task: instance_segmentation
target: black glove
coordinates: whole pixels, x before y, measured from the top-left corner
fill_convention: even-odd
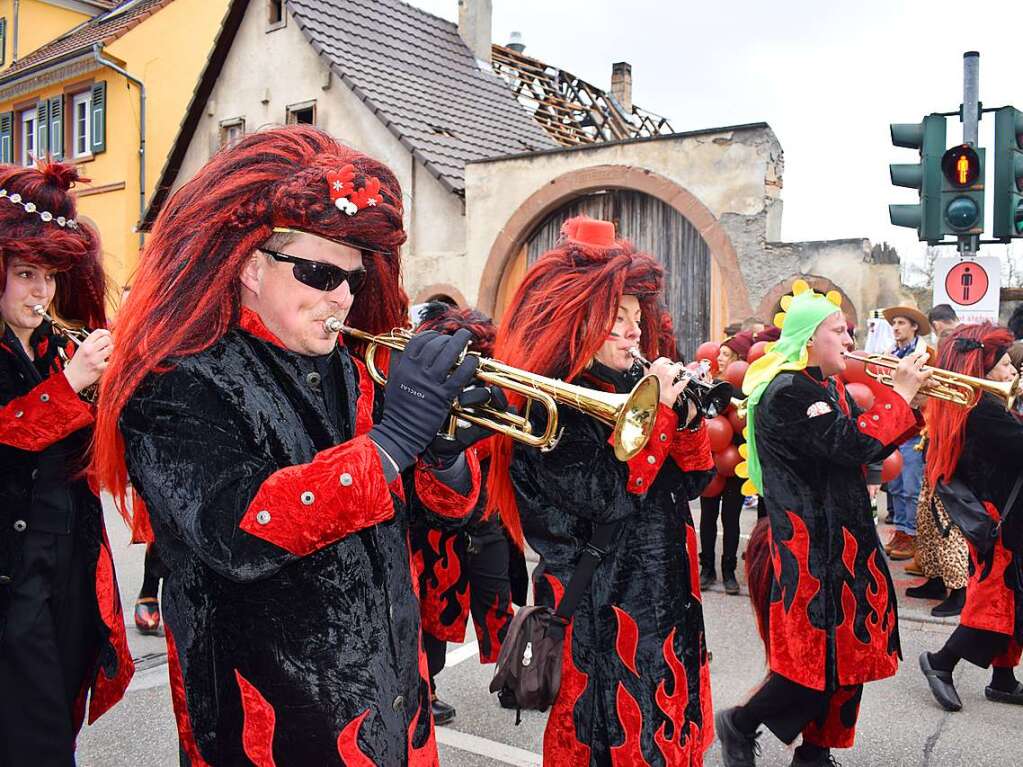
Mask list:
[[[479,358],[470,354],[453,370],[458,359],[472,338],[468,330],[461,329],[451,336],[428,332],[416,335],[408,343],[401,357],[392,364],[384,394],[384,403],[381,421],[372,427],[369,433],[370,438],[393,459],[400,471],[410,466],[432,441],[445,422],[454,400],[474,375]]]
[[[441,466],[450,465],[456,457],[477,442],[491,435],[494,431],[459,418],[455,434],[453,438],[447,436],[447,421],[442,427],[443,431],[435,437],[424,455],[424,459],[429,463]],[[477,381],[457,396],[460,407],[468,409],[477,408],[486,405],[495,410],[509,411],[509,407],[507,399],[500,387],[483,385]]]

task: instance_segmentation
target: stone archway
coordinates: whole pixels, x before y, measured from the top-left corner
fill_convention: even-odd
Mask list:
[[[791,292],[793,283],[799,279],[806,281],[815,292],[826,293],[831,290],[837,290],[842,296],[841,309],[850,323],[858,328],[859,324],[857,308],[848,295],[841,287],[829,279],[820,275],[794,274],[780,281],[765,294],[758,307],[756,316],[769,323],[773,321],[775,315],[780,309],[780,299]]]
[[[448,283],[433,283],[417,291],[411,304],[419,304],[443,297],[450,298],[458,308],[466,308],[468,304],[462,292],[456,287]]]
[[[676,210],[694,226],[708,246],[712,260],[718,269],[725,292],[726,316],[740,318],[752,314],[748,294],[739,266],[737,254],[725,230],[707,207],[697,198],[676,182],[647,169],[622,165],[599,165],[568,172],[550,181],[527,198],[510,217],[493,242],[481,278],[478,303],[480,309],[490,314],[494,313],[503,274],[511,261],[520,254],[531,232],[550,213],[568,201],[587,193],[602,189],[628,189],[642,192],[659,199]]]

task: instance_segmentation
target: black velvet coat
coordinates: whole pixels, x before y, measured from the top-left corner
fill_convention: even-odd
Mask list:
[[[963,451],[956,469],[956,476],[968,486],[980,500],[986,503],[992,516],[1006,514],[1000,538],[986,557],[979,557],[971,545],[971,574],[967,589],[967,600],[960,619],[962,625],[1013,636],[1017,644],[1023,644],[1023,491],[1011,511],[1005,507],[1014,484],[1023,471],[1023,424],[1007,411],[1001,401],[991,394],[984,394],[968,416]]]
[[[159,553],[171,572],[164,585],[164,605],[176,713],[183,746],[193,764],[315,765],[431,765],[437,763],[424,658],[420,653],[419,610],[410,567],[407,510],[400,478],[387,485],[376,449],[365,434],[371,426],[373,388],[364,368],[341,347],[334,363],[343,395],[335,418],[329,414],[310,360],[285,350],[251,313],[243,312],[242,323],[205,352],[179,361],[170,372],[149,377],[128,403],[121,420],[131,481],[148,508]],[[478,493],[478,466],[472,458],[473,490],[464,498],[417,466],[415,485],[424,504],[456,523],[469,514]]]
[[[555,767],[616,764],[679,765],[702,764],[702,755],[713,739],[709,677],[698,571],[696,538],[688,505],[711,479],[713,466],[706,430],[676,432],[677,416],[662,404],[648,447],[628,463],[618,462],[609,443],[610,428],[571,408],[559,408],[559,424],[565,429],[557,448],[548,453],[516,447],[511,473],[525,537],[541,559],[533,575],[536,603],[553,605],[559,600],[596,523],[622,523],[608,556],[599,565],[566,633],[561,688],[549,716],[544,741],[544,763]],[[595,388],[627,391],[632,380],[608,375],[600,379],[589,376],[578,382]]]
[[[771,527],[771,547],[775,577],[770,608],[770,670],[809,688],[832,691],[895,674],[900,653],[895,590],[877,534],[865,482],[865,464],[880,461],[917,430],[917,417],[901,397],[879,386],[872,409],[862,413],[838,379],[822,379],[818,368],[781,373],[768,385],[755,412],[755,439],[762,470],[763,495]]]
[[[0,647],[4,636],[11,590],[21,562],[24,535],[30,530],[57,535],[70,535],[85,552],[86,570],[75,575],[94,584],[95,599],[88,612],[96,617],[81,641],[100,650],[92,673],[82,681],[77,725],[84,716],[85,693],[92,689],[88,721],[93,721],[120,699],[132,676],[133,664],[127,647],[123,616],[99,499],[82,476],[94,418],[92,409],[67,384],[58,350],[65,341],[53,332],[49,322],[44,322],[30,338],[36,360],[30,360],[9,327],[0,338]]]

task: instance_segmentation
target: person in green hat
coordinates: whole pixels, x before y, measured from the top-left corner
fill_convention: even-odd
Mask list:
[[[873,408],[861,412],[837,375],[846,369],[844,353],[850,343],[845,316],[830,299],[807,290],[791,299],[778,342],[749,368],[742,388],[748,396],[748,470],[750,481],[764,498],[770,525],[770,549],[773,577],[762,601],[764,637],[771,673],[745,704],[718,712],[716,723],[726,767],[754,766],[759,728],[763,725],[786,744],[803,735],[791,763],[793,767],[833,764],[829,749],[852,746],[863,683],[894,675],[901,654],[896,613],[896,595],[873,521],[865,477],[865,465],[883,459],[917,431],[922,421],[911,405],[930,372],[923,369],[927,354],[908,355],[893,373],[894,388],[877,391]]]

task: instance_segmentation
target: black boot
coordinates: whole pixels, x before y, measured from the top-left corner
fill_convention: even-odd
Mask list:
[[[928,578],[925,582],[907,589],[906,593],[908,597],[935,600],[944,600],[947,594],[947,591],[942,578]]]
[[[953,589],[945,600],[930,610],[933,617],[952,617],[960,615],[965,603],[965,587],[961,588]]]
[[[929,653],[925,652],[920,655],[919,660],[920,667],[927,681],[933,696],[940,705],[948,711],[954,712],[962,710],[962,702],[955,688],[951,671],[936,669],[932,666],[932,661]]]
[[[795,749],[794,755],[789,767],[833,767],[837,763],[830,753],[830,749],[803,743]]]
[[[722,575],[722,580],[725,592],[730,595],[738,595],[740,592],[740,588],[735,576],[734,571],[723,570]]]
[[[717,578],[715,569],[713,565],[702,565],[700,573],[700,584],[701,590],[708,588],[712,584],[716,582]]]
[[[440,726],[450,723],[456,717],[456,709],[452,706],[442,701],[434,694],[431,699],[431,706],[434,719],[435,725]]]
[[[734,722],[735,708],[718,711],[715,717],[716,733],[721,744],[722,761],[725,767],[755,767],[755,759],[760,753],[760,747],[757,741],[759,731],[752,734],[741,732]]]

